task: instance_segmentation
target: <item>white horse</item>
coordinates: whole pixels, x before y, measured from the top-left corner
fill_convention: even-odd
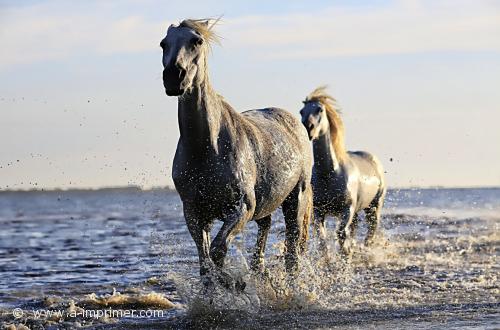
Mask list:
[[[285,259],[287,271],[296,270],[298,254],[304,249],[310,213],[312,209],[312,191],[310,187],[312,160],[307,133],[300,121],[286,111],[274,108],[237,112],[214,91],[209,81],[207,59],[210,43],[216,39],[208,20],[184,20],[177,26],[170,26],[166,36],[160,43],[163,50],[163,82],[167,96],[178,96],[178,116],[180,135],[173,165],[173,180],[183,203],[185,220],[191,235],[197,246],[200,265],[200,273],[206,284],[212,283],[210,273],[229,288],[244,288],[244,284],[234,280],[222,270],[230,242],[244,227],[248,221],[255,220],[259,227],[257,243],[251,266],[255,270],[262,270],[265,246],[271,223],[271,213],[282,205],[286,227],[286,252]],[[221,219],[224,223],[214,240],[210,243],[210,229],[215,219]]]
[[[313,142],[314,164],[312,181],[314,196],[314,208],[315,228],[320,240],[320,249],[326,253],[325,230],[325,216],[332,215],[340,219],[337,234],[342,253],[348,257],[351,253],[351,245],[358,223],[358,212],[364,209],[368,227],[368,233],[364,243],[368,246],[372,243],[379,223],[386,190],[382,165],[374,155],[364,151],[346,152],[344,144],[344,130],[343,123],[335,106],[335,99],[325,92],[325,86],[316,89],[307,97],[301,110],[302,122],[308,131],[309,137]]]

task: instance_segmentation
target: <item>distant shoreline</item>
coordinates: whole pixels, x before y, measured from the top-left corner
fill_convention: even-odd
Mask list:
[[[115,187],[111,187],[89,188],[60,188],[38,189],[0,189],[0,194],[5,193],[59,193],[96,192],[108,192],[112,193],[119,192],[144,192],[153,191],[172,192],[176,193],[175,188],[171,187],[156,187],[145,189],[138,186],[119,186]]]
[[[139,193],[144,192],[153,192],[155,191],[169,193],[177,193],[174,187],[154,187],[145,189],[138,186],[119,186],[115,187],[85,188],[61,188],[39,189],[0,189],[0,194],[7,193],[76,193],[99,192],[119,193],[120,192],[135,192]],[[388,190],[393,191],[431,190],[453,190],[476,189],[485,189],[490,190],[500,189],[500,186],[479,186],[459,187],[437,186],[424,186],[420,187],[417,186],[413,187],[389,187]]]

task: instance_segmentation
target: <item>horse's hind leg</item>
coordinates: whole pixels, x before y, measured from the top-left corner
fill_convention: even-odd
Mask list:
[[[252,258],[251,265],[251,269],[254,271],[264,271],[264,260],[266,244],[268,236],[269,231],[271,226],[271,214],[261,219],[256,220],[258,227],[258,231],[257,240],[254,253]]]
[[[365,246],[370,246],[373,242],[374,237],[376,233],[380,220],[381,214],[381,210],[383,206],[385,195],[385,189],[384,191],[379,192],[376,197],[372,202],[369,208],[365,209],[365,214],[368,225],[368,230],[367,235],[365,239]]]
[[[306,226],[309,220],[308,210],[311,206],[312,202],[311,198],[310,183],[302,179],[295,187],[282,204],[282,208],[285,219],[286,231],[285,247],[286,245],[285,265],[288,272],[292,273],[298,269],[298,256],[300,251],[305,249],[305,241],[307,237],[307,226]],[[299,243],[304,244],[302,248]]]
[[[315,208],[314,213],[314,226],[315,234],[317,235],[319,243],[319,250],[323,257],[327,257],[328,255],[328,249],[326,241],[325,215],[325,213]]]

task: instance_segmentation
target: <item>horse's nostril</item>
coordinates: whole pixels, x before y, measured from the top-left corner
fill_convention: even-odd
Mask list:
[[[182,66],[177,63],[176,62],[175,67],[178,71],[179,77],[181,80],[185,77],[186,73],[186,71]]]
[[[183,80],[186,74],[186,70],[183,69],[179,69],[179,77],[182,81]]]

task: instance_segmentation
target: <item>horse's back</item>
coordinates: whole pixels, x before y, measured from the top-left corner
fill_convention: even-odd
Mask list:
[[[307,132],[301,122],[287,111],[279,108],[264,108],[262,109],[249,110],[242,113],[243,118],[245,118],[247,128],[257,141],[261,148],[266,149],[273,148],[273,154],[279,153],[286,154],[296,154],[304,158],[310,152],[309,141]]]
[[[279,108],[264,108],[260,109],[248,110],[242,113],[242,114],[248,121],[256,126],[259,130],[283,129],[288,133],[298,138],[302,143],[309,144],[307,133],[300,121],[287,111]]]
[[[383,169],[381,163],[377,157],[371,153],[364,151],[349,151],[348,154],[350,158],[356,165],[363,174],[368,175],[374,175],[383,177]]]
[[[309,142],[306,130],[297,118],[284,110],[276,108],[266,108],[246,111],[241,114],[245,121],[241,128],[246,131],[246,136],[250,141],[253,148],[254,158],[258,173],[256,185],[257,217],[267,215],[283,202],[286,197],[300,180],[310,181],[312,165],[312,158],[310,154]]]

